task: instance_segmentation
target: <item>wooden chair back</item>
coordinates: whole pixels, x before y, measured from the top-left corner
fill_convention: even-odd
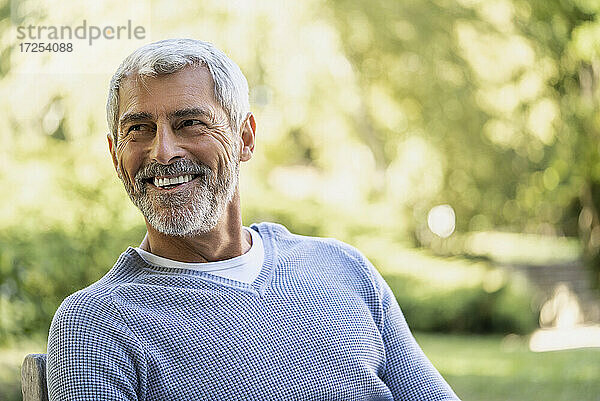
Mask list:
[[[21,369],[21,385],[23,397],[23,401],[49,401],[46,377],[46,354],[28,354],[24,360]]]

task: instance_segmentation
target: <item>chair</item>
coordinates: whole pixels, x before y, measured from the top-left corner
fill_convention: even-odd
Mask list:
[[[48,392],[46,378],[46,354],[28,354],[24,360],[21,369],[21,384],[23,399],[23,401],[48,401]]]

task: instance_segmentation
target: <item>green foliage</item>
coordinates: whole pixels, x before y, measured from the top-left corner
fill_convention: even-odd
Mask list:
[[[359,81],[366,113],[363,120],[375,134],[367,142],[375,155],[381,155],[379,167],[393,173],[403,152],[416,136],[428,147],[413,159],[413,167],[406,163],[399,169],[389,187],[399,186],[403,193],[417,189],[418,197],[404,197],[403,205],[413,212],[416,244],[429,245],[423,222],[430,207],[440,203],[450,204],[457,213],[457,229],[464,232],[496,229],[543,234],[579,236],[589,261],[600,273],[600,159],[597,145],[600,129],[597,111],[600,104],[600,48],[596,42],[600,27],[597,2],[583,0],[575,2],[536,0],[409,1],[405,2],[331,0],[331,21],[341,32],[345,54],[360,74]],[[439,179],[423,193],[416,183],[424,183],[422,170]],[[405,188],[398,185],[414,174],[413,185]],[[364,132],[364,126],[354,125]]]
[[[2,318],[0,322],[0,339],[7,340],[13,337],[29,336],[47,332],[51,319],[59,305],[66,296],[90,284],[100,278],[114,263],[127,244],[134,244],[142,238],[145,228],[139,227],[128,230],[119,230],[106,226],[104,227],[81,227],[77,234],[72,234],[56,228],[45,232],[24,232],[20,230],[6,230],[0,233],[0,301]]]
[[[408,276],[385,274],[385,278],[393,290],[410,327],[415,330],[422,331],[477,333],[516,333],[523,334],[531,332],[537,325],[537,315],[530,306],[530,295],[524,288],[513,281],[505,284],[494,292],[485,291],[483,283],[475,287],[466,286],[446,291],[432,291],[430,286],[427,282]]]

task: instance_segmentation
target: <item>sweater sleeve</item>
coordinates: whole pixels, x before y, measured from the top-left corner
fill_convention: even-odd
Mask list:
[[[384,343],[386,358],[386,365],[381,378],[391,391],[395,400],[448,401],[454,401],[459,399],[444,379],[427,358],[413,336],[404,317],[399,305],[391,289],[379,272],[363,254],[354,247],[346,245],[346,251],[367,270],[379,295],[381,303],[381,319],[377,318],[380,323],[382,339]]]
[[[145,359],[142,347],[126,325],[110,299],[97,297],[82,290],[65,299],[55,314],[49,331],[47,366],[47,380],[50,400],[142,400],[145,389]]]
[[[388,285],[380,278],[383,285],[384,307],[383,327],[382,334],[386,352],[386,366],[382,379],[390,389],[396,400],[426,400],[430,401],[459,400],[454,392],[424,354],[411,333],[399,306]]]

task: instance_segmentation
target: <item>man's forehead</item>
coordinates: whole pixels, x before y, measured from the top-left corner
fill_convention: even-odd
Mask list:
[[[127,74],[121,82],[119,89],[119,115],[132,108],[145,107],[158,108],[172,106],[182,106],[175,103],[185,103],[189,106],[204,104],[210,106],[218,106],[214,91],[214,82],[210,73],[205,66],[190,66],[174,73],[151,76],[142,76],[136,73]]]

